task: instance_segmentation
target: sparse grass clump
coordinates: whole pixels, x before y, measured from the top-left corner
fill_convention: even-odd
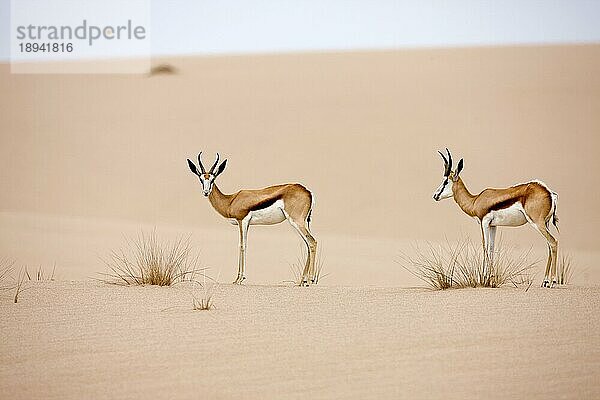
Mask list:
[[[218,282],[210,278],[207,283],[207,277],[203,273],[203,283],[201,284],[195,280],[194,285],[195,287],[192,293],[192,302],[193,310],[198,310],[207,311],[215,308],[213,299],[215,291],[218,287]]]
[[[531,285],[533,279],[531,273],[536,264],[535,260],[530,262],[530,250],[520,254],[516,255],[501,242],[497,243],[491,265],[485,267],[483,250],[480,245],[476,245],[468,239],[462,239],[453,244],[447,241],[440,245],[428,243],[425,249],[415,248],[415,256],[402,255],[400,264],[434,290],[443,290],[451,288],[482,287],[496,288],[508,284],[516,286],[525,285]]]
[[[557,263],[557,283],[560,285],[564,285],[568,284],[572,282],[573,272],[573,265],[572,257],[567,253],[562,253],[560,258],[558,258]]]
[[[54,281],[56,266],[54,265],[51,273],[50,274],[48,273],[40,266],[35,273],[31,274],[29,272],[26,266],[24,269],[24,271],[28,281]]]
[[[15,272],[15,261],[4,258],[0,260],[0,290],[15,290],[13,300],[17,304],[21,293],[31,288],[31,287],[26,284],[30,281],[53,281],[56,267],[53,267],[51,274],[48,273],[40,266],[35,273],[29,273],[27,266],[22,266],[18,271],[16,277],[12,274]],[[9,279],[12,283],[8,283]]]
[[[7,281],[12,278],[12,274],[14,267],[15,261],[7,258],[0,258],[0,290],[12,289],[13,285],[7,284]]]
[[[172,242],[159,240],[155,232],[148,234],[142,233],[134,239],[126,239],[126,248],[112,251],[105,263],[111,272],[103,274],[104,278],[100,280],[109,283],[125,285],[147,285],[170,286],[181,281],[191,281],[202,269],[198,268],[198,256],[193,254],[189,237],[185,238],[179,237]]]
[[[19,296],[23,291],[27,289],[24,285],[25,282],[27,277],[27,273],[26,266],[19,271],[16,282],[15,286],[15,290],[14,303],[18,303]]]

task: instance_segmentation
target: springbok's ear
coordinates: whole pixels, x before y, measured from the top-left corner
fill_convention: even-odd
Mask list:
[[[459,162],[455,172],[454,175],[454,180],[457,180],[464,166],[464,162],[462,158],[461,158]]]
[[[217,170],[215,174],[215,178],[221,174],[225,169],[226,167],[227,159],[225,159],[220,165]]]
[[[199,175],[196,167],[194,163],[189,159],[187,159],[188,165],[190,169],[195,175]]]

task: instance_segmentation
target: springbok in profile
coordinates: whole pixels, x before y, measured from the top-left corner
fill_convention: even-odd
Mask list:
[[[247,233],[250,225],[271,225],[280,223],[287,219],[304,241],[308,249],[308,255],[302,276],[301,283],[304,287],[316,282],[315,260],[317,248],[317,242],[310,232],[309,226],[313,204],[313,194],[300,184],[282,184],[256,190],[241,190],[233,194],[223,194],[216,185],[215,180],[225,170],[227,159],[219,165],[219,154],[216,155],[216,160],[208,172],[204,168],[201,159],[202,151],[198,156],[199,171],[191,160],[187,159],[190,170],[198,177],[202,186],[204,196],[208,198],[212,206],[220,215],[239,227],[239,253],[238,274],[234,284],[241,284],[245,278],[245,270],[247,239]]]
[[[485,263],[489,266],[493,261],[494,244],[497,226],[521,226],[528,223],[532,226],[546,239],[549,251],[544,280],[541,287],[554,287],[556,283],[556,270],[558,243],[549,231],[550,221],[558,229],[557,225],[558,219],[556,213],[558,194],[549,189],[543,182],[536,180],[503,189],[486,189],[477,195],[472,195],[466,187],[460,176],[464,164],[461,158],[456,169],[452,171],[453,162],[450,152],[446,149],[448,159],[439,151],[444,163],[444,178],[432,197],[437,201],[452,197],[461,209],[468,215],[477,219],[481,227]]]

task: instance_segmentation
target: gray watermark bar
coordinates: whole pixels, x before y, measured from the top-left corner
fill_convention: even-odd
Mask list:
[[[150,16],[152,0],[11,0],[11,73],[146,73],[150,70],[151,47]]]

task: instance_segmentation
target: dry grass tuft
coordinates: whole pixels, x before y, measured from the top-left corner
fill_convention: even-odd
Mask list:
[[[15,268],[15,261],[7,259],[0,259],[0,290],[15,290],[14,303],[18,303],[19,298],[21,293],[31,288],[31,287],[25,284],[30,281],[54,281],[56,266],[54,265],[51,274],[46,273],[41,266],[38,269],[35,274],[30,274],[26,266],[21,267],[15,278],[13,275]],[[10,284],[6,283],[9,279],[13,282]]]
[[[561,285],[565,285],[572,282],[574,265],[571,255],[567,253],[562,253],[557,262],[557,283]]]
[[[23,267],[19,272],[17,278],[15,286],[14,285],[15,290],[14,303],[18,303],[19,295],[28,288],[23,287],[27,276],[26,267]]]
[[[6,290],[11,289],[15,286],[5,283],[10,279],[12,279],[12,274],[14,267],[15,261],[7,258],[0,258],[0,290]]]
[[[203,273],[203,283],[201,284],[195,280],[194,285],[200,286],[200,288],[196,288],[192,293],[192,302],[193,310],[198,310],[207,311],[216,308],[214,304],[214,294],[218,287],[218,280],[213,280],[212,278],[208,278],[209,280],[207,283],[207,276]]]
[[[531,273],[537,262],[529,260],[531,249],[519,255],[513,254],[512,250],[499,241],[496,246],[493,263],[489,268],[485,268],[483,252],[480,246],[465,238],[460,240],[453,244],[447,241],[439,246],[428,242],[426,249],[415,248],[415,256],[402,255],[399,263],[404,268],[423,281],[431,288],[437,290],[443,290],[451,288],[482,287],[496,288],[510,283],[516,287],[523,285],[531,286],[533,278]]]
[[[56,265],[54,265],[51,273],[50,274],[46,273],[42,267],[40,266],[36,272],[32,275],[29,273],[27,267],[24,267],[24,271],[28,281],[54,281],[56,268]]]
[[[179,237],[172,242],[159,240],[155,232],[148,234],[142,233],[133,239],[126,239],[126,247],[117,251],[112,251],[105,263],[110,271],[109,273],[104,273],[101,281],[108,283],[124,285],[147,285],[170,286],[176,283],[186,281],[193,281],[196,275],[205,269],[198,268],[198,255],[193,255],[189,236],[185,238]]]

